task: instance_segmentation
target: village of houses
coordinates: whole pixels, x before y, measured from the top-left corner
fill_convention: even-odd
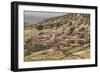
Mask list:
[[[41,23],[36,24],[38,27],[38,25],[42,25],[45,27],[41,30],[39,30],[35,27],[37,26],[32,26],[31,31],[30,28],[25,30],[25,31],[29,31],[30,29],[30,35],[27,35],[31,37],[30,42],[33,48],[28,49],[28,48],[25,49],[25,53],[30,51],[27,50],[29,50],[32,52],[26,55],[25,56],[24,60],[27,61],[34,61],[55,60],[72,60],[85,59],[89,59],[90,57],[90,27],[89,29],[90,25],[90,21],[89,21],[90,19],[88,14],[87,13],[85,17],[85,14],[81,15],[83,14],[71,14],[67,15],[69,14],[62,16],[57,18],[56,20],[56,18],[52,20],[51,19],[53,18],[48,19],[48,21],[44,21]],[[44,45],[43,46],[45,48],[41,48],[42,46],[40,47],[40,49],[34,51],[34,47],[35,49],[38,48],[33,45]],[[49,26],[48,25],[49,23],[55,25],[52,28]],[[59,22],[59,25],[57,25],[57,22]],[[60,25],[61,21],[63,24]],[[28,39],[26,41],[30,38],[28,36]],[[24,33],[27,34],[27,32]],[[71,17],[68,17],[69,16]]]

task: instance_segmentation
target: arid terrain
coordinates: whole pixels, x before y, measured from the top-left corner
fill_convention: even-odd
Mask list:
[[[88,14],[71,13],[66,13],[66,14],[59,16],[57,16],[45,19],[37,23],[25,24],[24,29],[24,61],[28,62],[29,61],[41,61],[58,60],[74,60],[85,59],[89,59],[90,57],[90,15]]]

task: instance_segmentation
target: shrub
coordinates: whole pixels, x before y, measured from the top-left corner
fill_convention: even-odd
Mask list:
[[[42,44],[37,44],[33,47],[32,51],[33,49],[34,52],[43,50],[48,48],[48,47]]]
[[[79,30],[80,32],[85,31],[85,28],[83,27]]]
[[[69,31],[68,35],[70,35],[74,32],[75,28],[76,27],[71,27]]]
[[[39,30],[41,30],[45,27],[42,25],[38,25],[37,28]]]

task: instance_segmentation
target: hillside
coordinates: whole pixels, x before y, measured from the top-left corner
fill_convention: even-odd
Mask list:
[[[24,44],[25,49],[24,53],[25,59],[24,57],[25,61],[31,61],[48,60],[65,60],[82,59],[89,59],[90,57],[90,15],[88,14],[82,14],[72,13],[68,13],[62,16],[58,16],[50,18],[45,19],[40,22],[36,23],[38,24],[33,24],[26,26],[25,27],[24,34],[25,32],[25,46]]]

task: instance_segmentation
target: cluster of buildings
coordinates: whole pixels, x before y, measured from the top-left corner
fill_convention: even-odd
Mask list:
[[[85,38],[81,38],[81,36],[85,36],[86,33],[84,32],[79,32],[74,35],[76,36],[72,36],[64,34],[63,34],[59,36],[57,36],[57,35],[53,33],[54,34],[45,34],[37,37],[37,40],[41,41],[40,42],[40,43],[45,44],[47,44],[51,42],[52,44],[52,40],[54,43],[56,41],[55,45],[56,44],[63,45],[68,43],[73,46],[79,46],[81,44],[78,42],[83,41],[83,42],[87,40]]]
[[[89,30],[90,32],[89,25],[84,22],[85,23],[81,23],[84,21],[80,21],[84,19],[83,16],[79,15],[81,14],[76,14],[74,18],[73,16],[73,20],[70,20],[68,21],[72,23],[67,23],[63,25],[58,28],[51,29],[53,30],[50,32],[49,31],[47,35],[46,32],[42,35],[38,36],[37,39],[38,40],[41,42],[39,43],[46,44],[50,43],[55,42],[55,44],[64,45],[68,43],[72,46],[80,46],[80,44],[81,46],[80,41],[83,42],[87,41],[86,37],[89,37],[90,39],[90,34]],[[75,34],[72,35],[67,35],[67,33],[68,33],[72,30],[69,28],[73,28],[71,27],[76,27],[73,29],[75,29],[73,33]],[[68,25],[71,24],[73,25]],[[55,32],[52,32],[53,31]]]

